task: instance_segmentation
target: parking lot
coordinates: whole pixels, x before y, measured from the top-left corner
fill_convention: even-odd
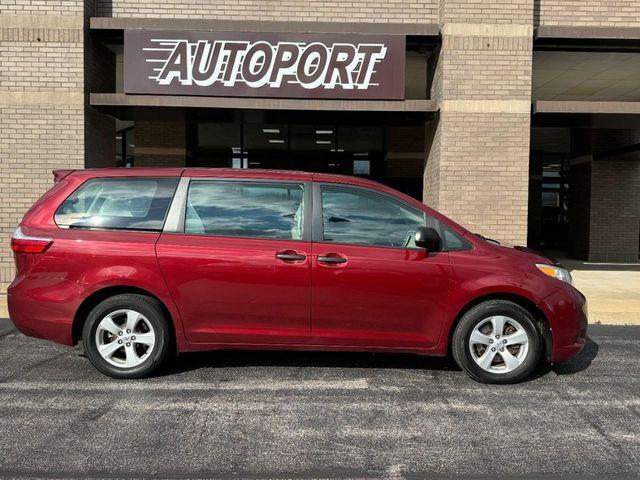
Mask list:
[[[510,386],[491,386],[474,383],[446,359],[424,359],[406,355],[266,352],[222,352],[184,355],[161,375],[149,380],[116,381],[100,375],[76,350],[21,336],[7,320],[0,320],[0,476],[7,477],[227,477],[447,477],[460,474],[551,478],[581,473],[591,476],[627,477],[640,471],[640,327],[591,326],[589,344],[578,358],[567,364],[557,366],[526,383]]]

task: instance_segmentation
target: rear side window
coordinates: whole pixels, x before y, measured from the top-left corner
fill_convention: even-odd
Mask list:
[[[185,222],[185,233],[222,236],[290,240],[301,240],[303,233],[303,186],[299,184],[263,183],[234,181],[191,181],[188,192]]]
[[[55,213],[55,221],[60,227],[73,228],[89,228],[158,231],[162,230],[167,212],[177,184],[178,178],[146,178],[105,178],[89,180],[68,197]]]

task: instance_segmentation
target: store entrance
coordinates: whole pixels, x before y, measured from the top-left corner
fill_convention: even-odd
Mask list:
[[[422,166],[420,157],[412,169],[407,167],[411,162],[405,162],[404,168],[390,168],[387,147],[387,130],[385,126],[318,124],[313,125],[260,123],[216,123],[204,122],[195,124],[192,155],[188,162],[188,166],[280,169],[361,176],[382,182],[418,199],[422,198]]]

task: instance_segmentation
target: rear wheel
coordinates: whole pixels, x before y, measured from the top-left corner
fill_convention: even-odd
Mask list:
[[[120,294],[109,298],[97,305],[90,313],[84,325],[82,337],[86,355],[95,367],[104,374],[116,378],[139,378],[147,376],[161,366],[168,356],[170,347],[170,331],[162,309],[158,301],[152,298],[136,294]]]
[[[472,308],[462,317],[455,330],[452,341],[452,349],[454,357],[459,366],[475,380],[487,383],[516,383],[529,377],[535,369],[540,359],[542,344],[534,319],[528,311],[516,303],[504,300],[491,300],[480,304]]]

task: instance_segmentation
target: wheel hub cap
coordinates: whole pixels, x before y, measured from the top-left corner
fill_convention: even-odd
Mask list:
[[[96,348],[103,359],[112,365],[121,368],[133,368],[143,363],[153,352],[156,340],[154,329],[148,319],[139,312],[128,309],[121,309],[107,314],[99,323],[95,335]]]
[[[524,361],[528,353],[529,343],[528,335],[520,323],[511,317],[498,315],[485,318],[476,325],[470,335],[468,345],[472,358],[479,367],[488,372],[499,374],[511,372],[519,367]]]

